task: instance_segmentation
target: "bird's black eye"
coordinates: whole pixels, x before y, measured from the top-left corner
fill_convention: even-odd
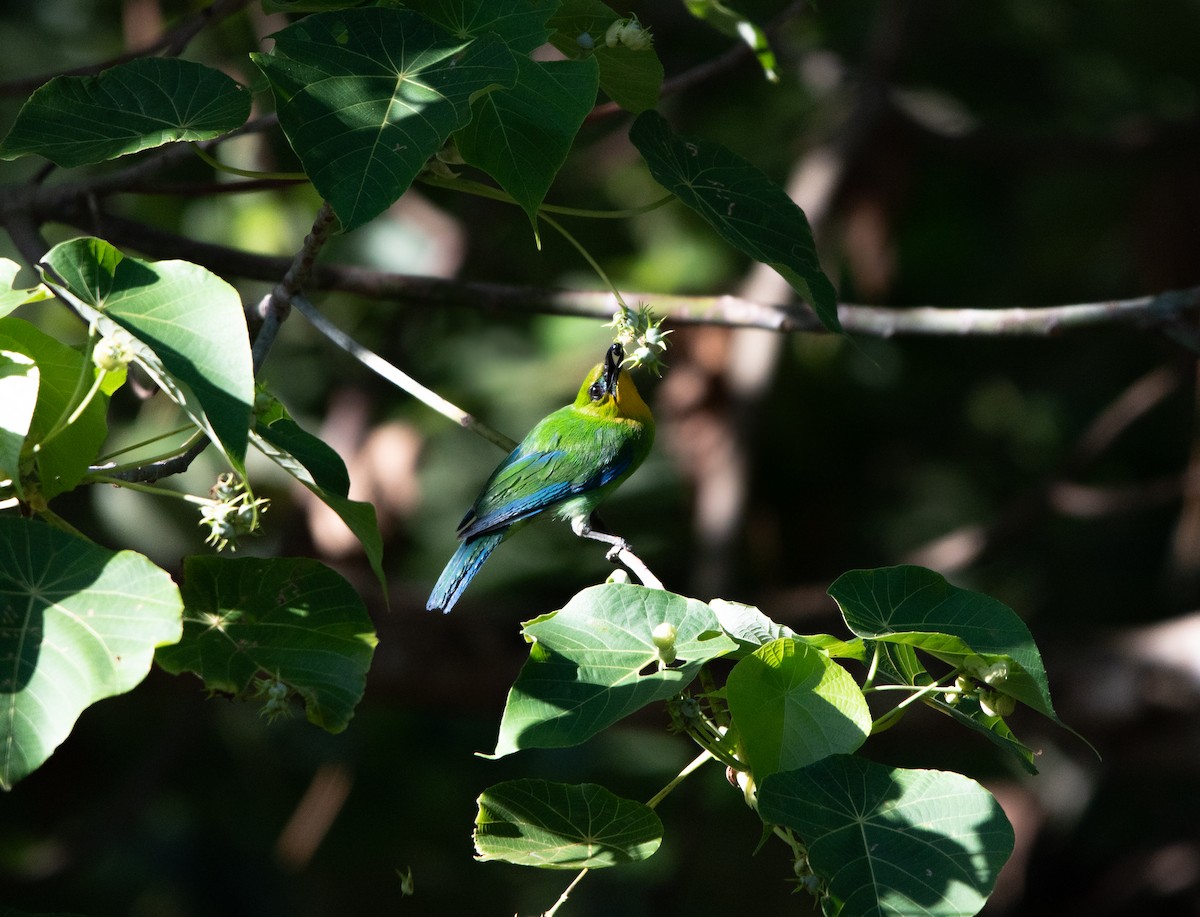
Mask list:
[[[589,387],[589,396],[592,401],[599,401],[605,396],[605,389],[602,380],[598,380]]]

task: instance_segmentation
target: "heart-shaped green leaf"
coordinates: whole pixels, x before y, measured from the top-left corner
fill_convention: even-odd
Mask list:
[[[781,638],[765,645],[736,663],[726,682],[729,708],[748,763],[758,781],[772,773],[804,766],[829,755],[854,751],[861,746],[871,732],[872,718],[864,696],[851,675],[821,651],[795,639]]]
[[[0,788],[7,789],[41,765],[67,736],[83,709],[98,700],[129,691],[146,677],[156,648],[180,639],[180,592],[169,576],[144,557],[129,551],[113,552],[35,520],[0,515]]]
[[[22,107],[8,135],[0,143],[0,160],[38,153],[65,168],[103,161],[175,141],[198,141],[220,136],[242,125],[250,115],[251,94],[224,73],[201,64],[177,58],[144,57],[114,66],[96,76],[57,76],[34,92]]]
[[[537,211],[557,173],[565,161],[579,128],[595,103],[598,71],[594,60],[538,62],[521,57],[518,61],[518,81],[511,90],[493,92],[476,103],[472,122],[455,135],[458,148],[466,162],[489,173],[524,208],[537,235]]]
[[[920,567],[907,565],[871,570],[854,570],[840,576],[828,590],[841,609],[848,628],[864,639],[906,644],[957,666],[978,657],[982,664],[1004,664],[1008,675],[994,687],[1059,723],[1051,701],[1045,669],[1035,643],[1026,625],[1012,610],[994,598],[951,585],[939,573]]]
[[[795,831],[807,849],[809,866],[829,894],[825,912],[847,917],[968,917],[981,910],[992,890],[998,873],[1011,853],[1014,841],[1013,829],[993,796],[975,781],[956,773],[893,768],[851,756],[839,755],[826,758],[802,769],[773,774],[761,783],[758,796],[759,812],[765,822],[785,825]]]
[[[276,33],[273,53],[252,55],[274,90],[281,126],[314,185],[333,208],[345,232],[379,215],[406,191],[425,164],[456,130],[469,123],[471,101],[486,91],[515,83],[516,62],[505,43],[493,33],[477,39],[454,37],[410,9],[368,8],[313,14]]]
[[[517,779],[492,786],[480,796],[474,837],[478,858],[553,869],[592,869],[645,860],[659,849],[664,827],[655,812],[644,804],[617,796],[603,787],[593,784],[571,785],[535,779]]]
[[[369,615],[355,590],[344,578],[319,562],[305,558],[231,558],[193,555],[185,560],[183,594],[185,606],[183,636],[177,645],[160,649],[156,661],[174,675],[186,670],[197,674],[209,689],[244,695],[257,675],[282,683],[303,697],[309,721],[335,733],[345,729],[365,688],[365,679],[377,640]]]
[[[254,397],[253,368],[247,327],[240,297],[228,283],[203,268],[185,261],[149,262],[126,256],[102,239],[80,238],[58,244],[45,255],[44,264],[53,274],[45,279],[53,288],[62,283],[87,321],[96,321],[102,333],[109,333],[115,324],[136,338],[134,349],[138,362],[218,443],[235,469],[242,471]]]
[[[699,601],[663,591],[623,584],[606,584],[582,590],[562,609],[524,624],[524,636],[534,644],[528,660],[509,693],[494,754],[500,756],[525,748],[563,747],[578,744],[645,705],[675,695],[694,679],[703,663],[733,650],[736,645],[722,633],[711,609]],[[673,628],[671,648],[675,658],[664,665],[654,634],[656,628]]]
[[[636,119],[628,135],[646,161],[655,180],[704,218],[723,239],[740,251],[776,270],[808,304],[829,331],[840,332],[836,291],[820,267],[813,236],[805,214],[782,189],[751,164],[719,144],[704,139],[676,136],[659,113],[647,110]]]

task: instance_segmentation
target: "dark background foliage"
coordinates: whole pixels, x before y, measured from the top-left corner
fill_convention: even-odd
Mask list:
[[[1200,614],[1194,353],[1169,337],[1123,325],[1035,337],[833,338],[680,327],[664,380],[644,386],[661,422],[655,455],[612,501],[606,515],[672,590],[755,603],[799,631],[843,633],[826,585],[845,569],[917,561],[1002,600],[1022,614],[1043,649],[1059,712],[1100,751],[1041,721],[1018,721],[1043,773],[1022,775],[985,742],[920,709],[863,751],[888,764],[960,768],[995,791],[1017,829],[1017,848],[987,914],[1123,915],[1200,913]],[[142,688],[89,710],[51,761],[0,801],[0,904],[99,915],[532,914],[551,905],[569,876],[470,861],[474,798],[487,785],[516,774],[598,781],[631,798],[649,798],[693,753],[655,711],[576,750],[487,762],[505,693],[526,651],[516,626],[607,574],[602,552],[551,524],[532,527],[502,548],[451,617],[429,616],[421,606],[453,543],[453,527],[499,453],[384,385],[294,319],[271,355],[265,377],[293,411],[346,457],[360,498],[374,500],[386,527],[391,593],[385,602],[362,559],[319,510],[258,469],[274,502],[265,535],[246,550],[318,555],[353,579],[371,606],[381,638],[366,697],[347,733],[330,737],[296,719],[268,726],[251,706],[204,698],[194,681],[155,672]],[[1146,6],[1115,2],[838,2],[783,10],[766,0],[742,8],[773,23],[781,82],[768,85],[752,61],[670,3],[640,6],[670,76],[723,60],[659,106],[678,130],[720,141],[795,190],[844,301],[893,306],[1010,307],[1111,300],[1196,285],[1200,262],[1200,6],[1181,0]],[[514,436],[569,397],[608,339],[594,322],[328,295],[321,305],[346,329],[460,405]],[[713,766],[664,802],[664,849],[645,865],[592,875],[571,897],[571,916],[809,912],[806,898],[791,896],[788,860],[772,845],[755,855],[759,824]],[[387,269],[531,285],[596,287],[574,250],[548,232],[539,253],[519,210],[435,189],[415,190],[372,225],[334,241],[322,259]],[[7,125],[39,76],[139,47],[192,6],[167,0],[0,2],[0,123]],[[757,275],[678,206],[623,223],[572,221],[572,228],[623,289],[706,294],[747,289]],[[270,255],[294,252],[319,204],[310,189],[295,187],[248,195],[128,196],[119,212],[162,229]],[[198,543],[194,520],[141,496],[100,489],[65,497],[60,511],[105,544],[134,547],[170,569]],[[625,138],[627,116],[597,113],[550,200],[589,207],[633,207],[658,193]],[[251,5],[194,40],[186,54],[254,80],[246,52],[286,21]],[[235,164],[263,169],[294,166],[280,138],[238,141]],[[127,442],[161,404],[116,400]],[[219,469],[201,460],[188,478],[202,492]],[[3,182],[24,181],[37,164],[2,164]],[[183,183],[209,174],[199,159],[171,177]],[[412,866],[416,895],[403,898],[397,872]],[[46,225],[52,242],[82,227]],[[265,288],[242,280],[247,300]]]

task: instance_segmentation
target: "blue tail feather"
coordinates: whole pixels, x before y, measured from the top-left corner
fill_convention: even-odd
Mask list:
[[[461,543],[442,572],[434,588],[426,605],[427,610],[439,610],[448,614],[462,593],[495,548],[505,537],[507,530],[478,536]]]

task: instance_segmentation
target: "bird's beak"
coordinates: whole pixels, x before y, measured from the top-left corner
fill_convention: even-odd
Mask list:
[[[616,394],[621,365],[624,358],[624,351],[622,345],[618,343],[614,343],[607,352],[605,357],[602,377],[605,392],[610,395]]]

